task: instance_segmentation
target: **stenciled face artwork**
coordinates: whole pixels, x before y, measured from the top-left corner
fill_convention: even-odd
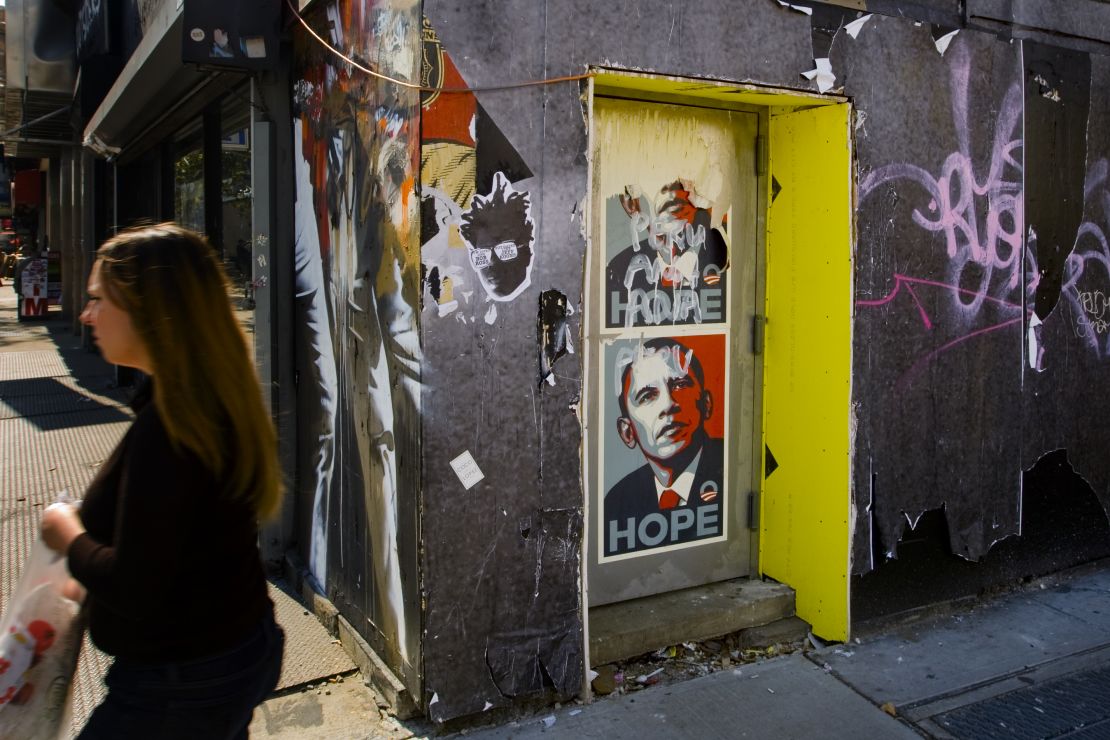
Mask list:
[[[620,340],[607,348],[607,366],[614,382],[616,414],[614,428],[626,455],[617,453],[618,447],[608,444],[603,479],[606,492],[603,505],[603,552],[605,557],[643,552],[723,536],[723,504],[724,458],[719,419],[710,431],[709,423],[714,417],[714,395],[724,392],[724,334],[676,338],[665,337],[645,340]],[[712,359],[712,380],[708,380],[701,360]]]
[[[704,390],[703,381],[690,372],[688,366],[693,354],[683,357],[677,346],[648,353],[630,363],[623,374],[624,380],[620,399],[625,415],[618,419],[618,431],[623,441],[632,450],[638,445],[647,459],[657,465],[665,465],[687,453],[703,433],[703,424],[711,407],[711,396]]]
[[[531,216],[530,198],[527,192],[516,192],[504,174],[498,173],[494,176],[491,192],[486,195],[475,195],[469,210],[462,214],[459,232],[466,243],[471,267],[477,275],[488,297],[495,301],[508,301],[518,296],[529,284],[534,255],[533,250],[534,225]]]

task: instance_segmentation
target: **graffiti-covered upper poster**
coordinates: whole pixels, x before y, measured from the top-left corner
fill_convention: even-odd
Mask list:
[[[725,537],[726,456],[724,438],[728,408],[724,401],[729,362],[726,334],[714,334],[617,340],[605,345],[602,369],[602,457],[600,489],[603,493],[600,531],[602,560],[657,551]]]
[[[752,196],[737,189],[754,184],[753,177],[738,177],[738,171],[749,158],[723,156],[738,151],[737,141],[754,139],[755,114],[732,111],[700,110],[696,117],[677,105],[644,105],[634,101],[610,100],[605,102],[608,113],[598,128],[599,150],[606,152],[605,162],[598,167],[598,190],[604,199],[600,235],[606,277],[602,284],[605,329],[677,325],[722,324],[727,323],[731,234],[746,227],[735,222],[751,216],[743,204]]]

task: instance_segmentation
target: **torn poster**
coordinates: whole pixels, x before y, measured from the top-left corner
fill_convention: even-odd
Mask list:
[[[783,0],[778,0],[780,6],[792,9],[799,12],[809,15],[813,14],[812,8],[793,4],[786,2]]]
[[[845,25],[844,29],[852,39],[856,39],[859,33],[868,20],[873,16],[871,14],[867,14]]]
[[[942,56],[944,55],[951,42],[958,32],[958,30],[954,30],[935,39],[935,44],[938,51]]]
[[[542,293],[540,299],[538,322],[538,331],[541,345],[540,360],[540,380],[554,385],[554,377],[553,366],[558,359],[569,353],[575,352],[571,343],[567,318],[574,313],[564,294],[556,290],[549,290]]]
[[[816,80],[819,91],[823,93],[829,91],[834,85],[836,78],[831,68],[831,61],[827,58],[819,58],[814,60],[816,65],[815,69],[802,73],[802,76],[810,80]]]

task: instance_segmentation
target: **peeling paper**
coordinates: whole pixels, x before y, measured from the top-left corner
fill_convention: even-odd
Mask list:
[[[1059,93],[1058,89],[1052,87],[1046,79],[1041,75],[1039,74],[1034,77],[1034,81],[1037,82],[1040,87],[1040,93],[1042,97],[1057,103],[1061,101],[1061,97]]]
[[[552,289],[543,292],[540,297],[537,324],[537,331],[540,341],[540,378],[551,386],[555,386],[554,364],[559,358],[575,352],[571,343],[571,332],[568,320],[575,312],[566,295],[557,290]]]
[[[865,124],[867,119],[867,114],[865,110],[855,109],[855,115],[854,130],[861,133],[866,136]]]
[[[491,702],[486,701],[482,711],[487,711],[493,707],[494,706]]]
[[[490,325],[494,324],[497,318],[497,309],[496,304],[491,304],[489,309],[486,313],[484,317],[485,322]]]
[[[591,669],[590,668],[587,672],[588,681],[591,682],[598,677],[599,673]]]
[[[793,4],[786,2],[783,0],[778,0],[780,6],[792,9],[799,12],[812,16],[813,11],[812,8]]]
[[[872,17],[872,14],[867,14],[845,25],[844,29],[852,39],[856,39],[859,33],[868,20]]]
[[[551,728],[555,724],[556,720],[555,715],[549,715],[541,720],[545,727],[546,728]]]
[[[440,317],[444,317],[456,310],[459,306],[457,299],[449,302],[438,305],[438,314]]]
[[[1037,328],[1041,326],[1042,322],[1035,312],[1031,316],[1028,331],[1028,360],[1030,368],[1036,370],[1040,370],[1039,363],[1039,353],[1038,336]]]
[[[429,702],[429,706],[433,705],[439,702],[438,694],[437,692],[433,692],[433,696],[431,700]]]
[[[939,53],[943,56],[951,42],[957,34],[959,30],[954,30],[936,39],[935,40],[935,44]]]
[[[836,79],[831,67],[831,61],[827,58],[815,59],[816,68],[812,70],[802,73],[802,76],[810,80],[816,80],[820,92],[824,93],[832,88]]]

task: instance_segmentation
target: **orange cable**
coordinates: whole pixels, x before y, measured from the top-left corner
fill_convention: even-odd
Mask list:
[[[449,88],[441,87],[428,87],[415,84],[394,78],[375,71],[357,62],[341,52],[330,44],[313,30],[296,9],[291,0],[286,0],[292,13],[306,30],[322,45],[334,54],[352,66],[374,77],[391,82],[400,86],[422,92],[457,93],[503,90],[574,81],[585,79],[593,77],[595,73],[586,73],[491,86]]]

